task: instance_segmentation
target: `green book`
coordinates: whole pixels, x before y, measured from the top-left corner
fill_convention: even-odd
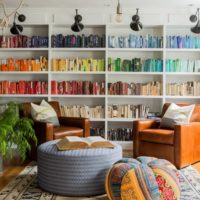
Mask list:
[[[110,57],[108,57],[108,71],[113,71],[111,70],[112,68],[111,69],[112,58]]]

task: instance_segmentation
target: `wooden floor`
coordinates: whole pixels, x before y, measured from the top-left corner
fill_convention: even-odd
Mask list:
[[[0,190],[7,185],[9,181],[18,175],[25,167],[30,161],[27,161],[22,164],[12,164],[5,166],[4,165],[4,170],[3,174],[0,174]]]
[[[0,176],[0,190],[5,186],[7,185],[9,181],[19,174],[29,162],[30,161],[27,161],[21,165],[9,166],[5,167],[4,173],[1,175]],[[200,172],[200,162],[199,162],[195,164],[192,166]]]

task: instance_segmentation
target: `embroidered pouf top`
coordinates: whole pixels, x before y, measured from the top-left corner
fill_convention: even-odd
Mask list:
[[[106,182],[106,191],[109,199],[112,200],[180,200],[180,194],[179,173],[177,169],[169,162],[165,160],[148,157],[139,157],[136,159],[123,159],[115,163],[109,171],[107,175]]]
[[[117,145],[113,148],[108,148],[85,149],[62,151],[58,151],[55,144],[60,140],[54,140],[41,144],[38,148],[38,182],[40,187],[45,190],[52,193],[57,194],[68,196],[91,196],[103,194],[105,193],[105,180],[107,172],[114,163],[122,158],[122,149],[120,145]]]

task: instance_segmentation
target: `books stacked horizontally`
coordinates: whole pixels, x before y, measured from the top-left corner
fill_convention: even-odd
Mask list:
[[[51,94],[59,94],[63,95],[67,94],[74,95],[104,95],[105,93],[105,83],[103,82],[97,83],[99,82],[83,81],[57,81],[53,80],[52,82],[51,80]]]
[[[59,151],[60,150],[74,150],[79,149],[96,148],[113,148],[116,146],[111,142],[110,142],[99,136],[93,136],[85,138],[81,138],[76,136],[66,136],[66,137],[62,139],[58,142],[57,141],[56,145]]]
[[[200,96],[200,82],[194,81],[187,81],[189,82],[181,83],[167,83],[166,86],[166,94],[170,96]]]
[[[85,59],[75,58],[73,59],[52,59],[51,66],[51,70],[54,71],[87,71],[85,72],[94,71],[105,71],[105,59],[91,59],[93,58]]]
[[[200,38],[198,37],[196,37],[188,35],[182,36],[178,35],[175,35],[171,36],[167,36],[166,39],[167,44],[167,48],[200,48]]]
[[[0,47],[3,48],[42,48],[47,48],[48,46],[48,37],[40,36],[35,36],[29,37],[25,35],[19,35],[15,36],[0,36]]]
[[[108,44],[109,48],[162,48],[163,46],[163,37],[161,36],[152,36],[149,34],[145,35],[147,36],[129,34],[128,36],[116,36],[112,35],[108,37]]]
[[[36,59],[16,59],[12,58],[4,59],[0,59],[0,71],[47,71],[48,69],[48,61],[46,57],[40,56],[40,58]]]
[[[136,72],[162,72],[163,70],[163,61],[160,59],[150,59],[142,60],[141,58],[137,58],[131,59],[132,60],[126,59],[122,60],[121,58],[116,58],[116,59],[109,57],[108,60],[108,71],[119,71]]]
[[[67,105],[62,105],[61,108],[62,115],[68,117],[75,117],[92,118],[104,118],[105,116],[105,110],[104,106],[98,105],[100,106],[91,107],[84,105],[71,105],[65,106]]]
[[[148,116],[149,110],[149,106],[147,105],[141,105],[143,104],[137,105],[128,105],[130,104],[121,105],[113,104],[108,106],[108,118],[140,118],[146,118]]]
[[[167,59],[166,62],[166,72],[200,72],[200,60],[191,60],[175,59]]]
[[[154,81],[146,83],[133,83],[135,82],[129,83],[124,82],[118,81],[120,82],[112,83],[108,83],[108,94],[111,95],[150,95],[157,96],[161,95],[162,89],[161,91],[162,86],[160,82],[156,81]]]
[[[93,136],[100,136],[104,138],[105,136],[105,128],[103,127],[91,127],[90,130],[90,135]]]
[[[133,132],[131,128],[119,128],[117,129],[110,129],[108,132],[108,139],[114,141],[132,141],[133,139]]]
[[[105,35],[103,34],[102,36],[96,35],[90,34],[92,35],[86,36],[85,34],[79,35],[68,35],[64,36],[63,34],[58,34],[56,35],[52,35],[51,38],[51,43],[53,48],[57,47],[57,48],[61,47],[76,48],[78,47],[83,48],[96,48],[105,47]]]
[[[13,81],[0,81],[0,94],[47,94],[48,92],[48,82],[44,81],[24,81],[22,80],[17,82]]]

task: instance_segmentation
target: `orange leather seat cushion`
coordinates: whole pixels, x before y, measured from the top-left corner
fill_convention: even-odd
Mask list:
[[[61,127],[54,127],[54,139],[58,139],[62,138],[66,136],[78,136],[83,137],[83,130],[82,128],[74,127],[65,127],[59,126]]]
[[[157,143],[168,144],[173,145],[174,143],[174,130],[158,129],[147,129],[140,132],[140,140],[144,141]]]

